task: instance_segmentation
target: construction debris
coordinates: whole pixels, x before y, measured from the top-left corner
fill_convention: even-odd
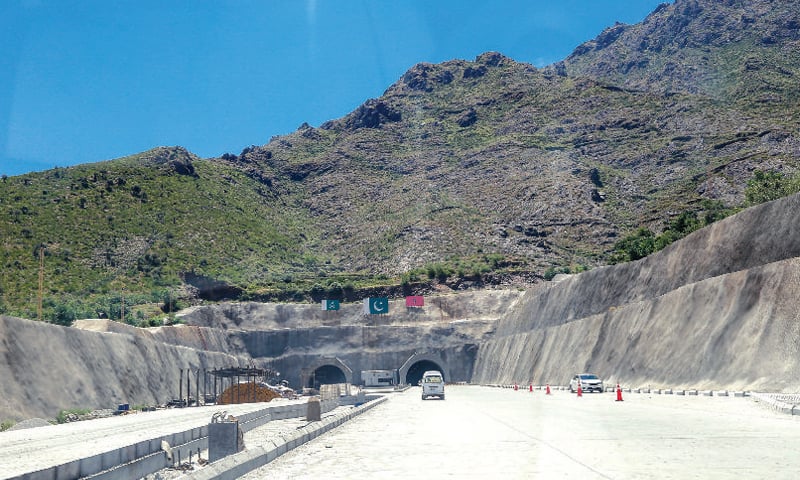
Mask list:
[[[281,393],[266,385],[253,382],[247,382],[233,385],[225,390],[220,396],[217,403],[221,405],[228,404],[252,403],[261,402],[268,402],[276,398],[282,398]]]

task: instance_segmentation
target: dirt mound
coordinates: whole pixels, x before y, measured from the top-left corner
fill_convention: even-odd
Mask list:
[[[223,392],[218,400],[218,404],[232,404],[247,403],[268,402],[276,398],[281,398],[281,394],[270,388],[254,382],[234,384]]]
[[[35,428],[52,425],[49,421],[41,418],[31,418],[17,423],[7,430],[19,430],[31,428]]]

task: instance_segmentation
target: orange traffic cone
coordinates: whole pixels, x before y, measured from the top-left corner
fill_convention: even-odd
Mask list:
[[[549,384],[550,383],[546,384],[546,395],[550,395],[551,393],[550,387]]]
[[[533,393],[531,392],[533,392],[533,387],[531,382],[529,385],[529,392]]]
[[[617,384],[617,386],[616,390],[617,396],[616,401],[623,401],[622,394],[622,392],[619,384]]]
[[[583,394],[582,388],[580,383],[578,383],[577,390],[577,397],[582,397],[582,392]]]
[[[514,390],[517,391],[518,389],[518,385],[515,381],[514,388]]]

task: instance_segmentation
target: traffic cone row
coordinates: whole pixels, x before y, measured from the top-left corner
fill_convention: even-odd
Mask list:
[[[616,401],[623,401],[622,392],[619,382],[616,386]],[[583,396],[582,385],[578,382],[576,394],[578,398]],[[547,383],[545,389],[545,395],[551,395],[551,389],[549,383]],[[533,387],[532,382],[529,385],[529,392],[533,393]],[[516,382],[513,387],[515,391],[519,390],[519,386]]]

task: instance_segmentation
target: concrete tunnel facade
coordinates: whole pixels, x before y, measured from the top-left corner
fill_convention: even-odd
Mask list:
[[[318,357],[301,369],[300,378],[302,387],[318,389],[321,384],[344,383],[358,384],[362,382],[361,371],[356,375],[353,369],[343,360],[337,357]],[[416,385],[425,371],[432,370],[441,371],[446,381],[451,381],[451,374],[447,363],[439,354],[431,352],[424,353],[415,353],[408,357],[399,367],[390,369],[395,372],[395,383],[412,385]],[[373,368],[365,368],[366,371]]]

